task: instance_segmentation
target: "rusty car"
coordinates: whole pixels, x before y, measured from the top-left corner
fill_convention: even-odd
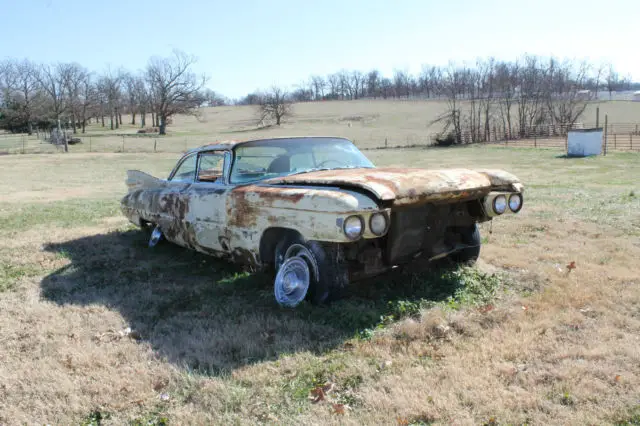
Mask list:
[[[523,183],[505,170],[456,168],[436,169],[399,167],[377,167],[348,139],[340,137],[285,137],[242,141],[225,141],[192,149],[182,156],[166,179],[157,178],[138,170],[127,170],[128,192],[121,201],[122,212],[133,224],[151,231],[149,247],[163,239],[186,248],[273,273],[273,293],[278,304],[292,308],[306,299],[315,304],[327,302],[339,294],[350,282],[378,275],[393,268],[415,262],[426,264],[445,257],[459,263],[473,263],[479,256],[481,244],[478,224],[506,214],[518,213],[523,205]]]

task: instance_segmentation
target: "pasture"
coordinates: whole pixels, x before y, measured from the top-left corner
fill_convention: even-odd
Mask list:
[[[352,140],[361,148],[377,148],[385,146],[385,140],[389,147],[418,145],[425,146],[432,142],[432,137],[442,129],[439,124],[429,124],[447,109],[447,101],[383,100],[359,100],[355,101],[335,101],[300,103],[294,105],[293,115],[280,126],[258,128],[256,110],[253,106],[231,106],[200,109],[200,117],[175,116],[166,136],[148,135],[137,135],[138,126],[129,125],[131,118],[123,115],[123,124],[120,129],[110,130],[107,116],[105,128],[94,122],[88,126],[86,134],[77,133],[83,143],[70,146],[71,152],[181,152],[193,147],[226,139],[245,139],[284,136],[334,135],[346,137]],[[627,101],[599,102],[594,101],[589,103],[580,121],[586,126],[595,126],[596,108],[600,108],[600,126],[604,123],[605,114],[609,116],[610,131],[619,133],[620,148],[629,150],[629,131],[634,130],[632,145],[636,151],[640,148],[640,133],[629,123],[638,123],[640,115],[640,103]],[[0,135],[0,152],[19,153],[52,153],[61,149],[39,140],[34,136],[25,138],[21,135]],[[551,141],[541,141],[540,146],[562,146],[562,137]],[[533,145],[533,141],[509,142],[525,146]],[[150,115],[146,116],[150,123]]]
[[[480,262],[475,268],[441,272],[402,270],[353,286],[350,295],[326,308],[304,305],[293,311],[275,306],[269,278],[166,244],[148,250],[145,235],[125,222],[118,209],[126,170],[136,168],[165,177],[178,157],[172,153],[109,153],[0,156],[0,379],[0,424],[401,424],[637,424],[640,420],[640,263],[640,156],[617,152],[604,157],[565,159],[558,150],[493,147],[460,148],[369,151],[365,153],[379,166],[503,168],[518,175],[525,183],[524,211],[482,226],[483,245]],[[285,133],[306,134],[337,133],[357,139],[368,131],[366,118],[349,127],[334,118],[349,111],[326,111],[331,125],[298,121],[295,126],[247,132],[248,137]],[[377,117],[376,134],[390,133],[401,139],[415,130],[408,122],[423,123],[425,117],[406,118],[403,102],[386,125]],[[185,118],[170,130],[206,137],[208,125]],[[248,119],[243,109],[210,111],[212,121],[219,114],[233,114],[236,127]],[[351,103],[364,118],[366,104]]]

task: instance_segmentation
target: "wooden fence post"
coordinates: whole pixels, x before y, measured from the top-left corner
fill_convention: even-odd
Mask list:
[[[154,152],[157,152],[157,139],[154,139]]]
[[[122,135],[122,153],[126,152],[125,151],[125,137],[126,136]]]
[[[604,129],[604,153],[605,157],[607,153],[607,140],[608,122],[608,115],[605,114]]]

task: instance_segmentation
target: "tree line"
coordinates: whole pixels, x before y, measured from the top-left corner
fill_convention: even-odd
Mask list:
[[[287,94],[278,93],[283,102],[305,102],[333,100],[382,99],[440,99],[447,102],[447,111],[430,123],[442,123],[442,137],[452,143],[488,141],[493,138],[511,139],[528,137],[543,127],[547,133],[561,133],[573,126],[584,111],[588,101],[603,91],[608,92],[610,100],[614,91],[640,89],[640,84],[632,82],[631,77],[621,77],[611,64],[595,64],[529,55],[525,55],[516,61],[500,61],[493,58],[479,59],[474,65],[423,66],[420,73],[413,75],[404,70],[395,70],[392,77],[385,77],[376,69],[368,72],[342,70],[325,76],[313,75]],[[266,92],[254,92],[237,101],[238,104],[263,106],[274,101],[274,89]]]
[[[51,129],[59,124],[75,132],[85,132],[86,125],[93,120],[110,129],[118,129],[122,123],[122,114],[130,114],[131,124],[144,128],[149,125],[156,128],[160,134],[165,134],[167,125],[175,114],[197,114],[197,108],[204,105],[217,105],[224,102],[223,98],[205,86],[207,80],[205,76],[198,76],[191,70],[196,58],[176,50],[169,57],[150,57],[145,69],[135,73],[122,69],[108,69],[101,73],[95,73],[76,63],[41,64],[24,59],[7,59],[0,62],[0,128],[10,131],[32,133],[35,129]]]

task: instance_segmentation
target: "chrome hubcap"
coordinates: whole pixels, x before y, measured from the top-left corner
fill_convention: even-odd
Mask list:
[[[156,226],[153,231],[150,238],[148,245],[150,247],[154,247],[161,240],[162,236],[162,232],[159,226]]]
[[[276,300],[281,306],[288,307],[294,307],[304,300],[308,290],[311,276],[309,267],[304,259],[297,256],[286,258],[280,267],[277,273],[274,284],[274,291]]]

